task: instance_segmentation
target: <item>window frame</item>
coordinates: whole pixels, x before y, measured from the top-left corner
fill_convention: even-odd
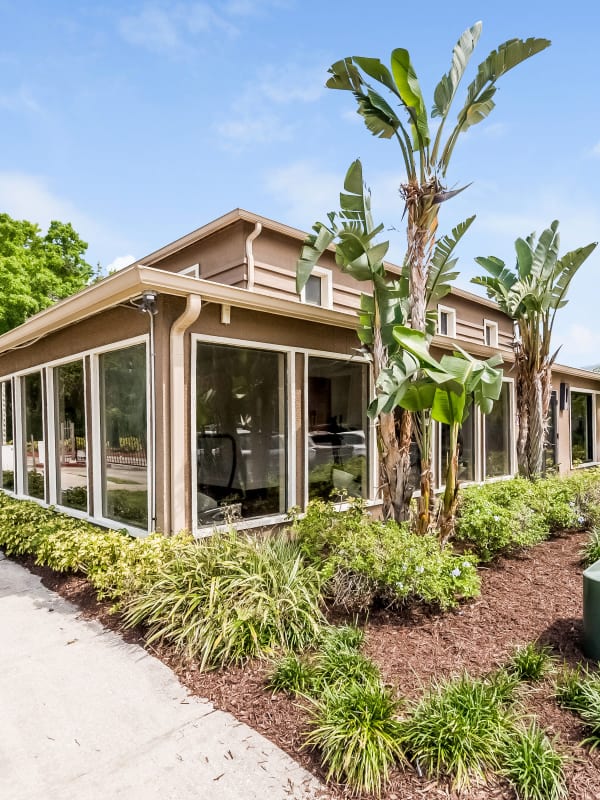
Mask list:
[[[456,309],[452,307],[441,304],[438,304],[437,309],[438,314],[437,319],[437,329],[436,331],[437,335],[455,339],[456,337]],[[441,333],[441,322],[443,314],[447,315],[447,333]]]
[[[92,449],[93,502],[94,513],[93,520],[107,527],[124,529],[134,537],[139,538],[147,536],[151,530],[153,522],[152,517],[153,501],[155,489],[154,482],[155,471],[154,466],[154,443],[152,439],[153,388],[151,384],[151,370],[150,337],[148,333],[106,345],[88,352],[91,359],[90,369],[91,377],[91,417],[94,422],[91,435]],[[146,357],[146,414],[147,464],[146,473],[148,500],[148,525],[145,529],[108,518],[103,515],[102,442],[101,406],[100,397],[100,356],[105,353],[126,349],[137,344],[144,344]]]
[[[192,277],[196,279],[200,279],[200,264],[196,263],[187,267],[185,267],[177,271],[177,275],[178,274],[185,276]]]
[[[11,496],[15,496],[18,494],[17,489],[17,484],[19,469],[17,463],[17,451],[19,448],[14,446],[18,440],[19,442],[16,424],[15,403],[15,384],[14,375],[13,373],[0,377],[0,384],[6,383],[10,384],[11,392],[12,437],[13,457],[13,489],[8,489],[4,487],[2,481],[0,480],[0,490]],[[0,478],[4,467],[0,451]],[[0,448],[3,447],[1,434],[0,436]]]
[[[594,466],[598,463],[597,428],[596,420],[597,408],[597,392],[591,389],[581,388],[571,385],[569,391],[569,404],[568,408],[569,414],[569,463],[572,470]],[[591,459],[584,461],[576,465],[573,462],[572,418],[573,400],[573,394],[581,394],[591,397],[591,408],[590,412],[591,420],[589,437],[591,440]]]
[[[491,348],[497,349],[499,340],[499,327],[497,322],[495,321],[483,318],[483,343],[487,346]],[[487,331],[491,332],[489,344],[487,341]]]
[[[302,289],[300,295],[301,302],[319,308],[333,309],[333,291],[332,270],[322,267],[314,266],[309,277],[315,277],[320,279],[321,283],[321,304],[309,303],[306,299],[306,284]]]
[[[191,361],[190,382],[190,461],[192,533],[197,539],[211,535],[213,531],[228,530],[230,525],[226,523],[199,527],[197,518],[198,510],[198,479],[196,465],[197,433],[196,417],[197,397],[197,344],[202,344],[227,346],[251,350],[259,350],[283,354],[285,375],[283,391],[285,404],[285,434],[286,451],[285,474],[285,512],[235,521],[235,529],[242,530],[281,523],[288,519],[288,509],[295,504],[296,488],[295,461],[296,457],[295,424],[296,419],[294,398],[296,385],[294,369],[294,356],[297,351],[293,348],[257,341],[192,333],[190,352]]]
[[[480,478],[481,482],[489,482],[497,480],[504,480],[514,476],[516,472],[517,457],[516,452],[517,429],[516,425],[515,402],[515,378],[503,377],[502,384],[509,386],[509,408],[508,412],[509,422],[509,441],[508,452],[509,472],[501,475],[488,476],[486,472],[486,458],[487,454],[486,441],[486,420],[488,415],[479,412],[480,418],[481,445],[480,449],[481,453],[481,469]]]

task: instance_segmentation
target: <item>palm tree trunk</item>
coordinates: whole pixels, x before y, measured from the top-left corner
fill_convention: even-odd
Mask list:
[[[445,488],[439,513],[438,526],[438,534],[442,548],[452,538],[454,531],[459,488],[458,473],[458,461],[459,451],[458,444],[459,424],[453,424],[450,429],[450,456],[445,478]]]
[[[531,377],[530,390],[529,424],[528,439],[528,477],[532,480],[541,476],[543,468],[543,458],[545,435],[545,419],[543,411],[543,396],[542,375],[537,372]]]

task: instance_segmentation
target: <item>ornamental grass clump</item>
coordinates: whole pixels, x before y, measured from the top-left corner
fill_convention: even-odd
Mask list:
[[[552,743],[538,725],[535,720],[526,728],[515,728],[505,740],[502,755],[502,764],[499,772],[513,787],[519,800],[561,800],[568,797],[564,772],[565,756],[556,750]]]
[[[506,702],[506,692],[492,681],[472,678],[463,673],[460,677],[434,683],[421,700],[415,704],[402,724],[400,742],[407,756],[430,777],[437,778],[448,776],[457,789],[469,786],[472,781],[485,783],[489,774],[498,770],[501,765],[501,756],[504,739],[513,728],[514,716]]]
[[[584,567],[587,567],[596,561],[600,559],[600,525],[595,525],[589,533],[589,535],[585,543],[582,548],[581,555],[582,562]]]
[[[328,688],[351,683],[381,685],[382,681],[379,669],[375,663],[359,651],[363,638],[363,632],[354,626],[345,625],[338,627],[325,626],[318,640],[316,648],[301,655],[286,653],[276,661],[273,671],[267,681],[267,686],[276,691],[284,691],[294,694],[317,698]]]
[[[507,665],[507,670],[512,674],[520,681],[531,682],[531,683],[540,681],[553,667],[554,661],[551,655],[551,648],[548,646],[543,646],[533,642],[517,648],[511,657]]]
[[[583,742],[593,749],[600,747],[600,672],[592,671],[587,667],[574,670],[565,667],[556,682],[555,695],[559,704],[563,707],[577,714],[586,726],[587,735]]]
[[[272,656],[276,650],[301,650],[312,644],[319,635],[324,620],[320,607],[321,576],[319,570],[305,562],[296,545],[281,537],[253,538],[233,532],[225,535],[215,535],[183,549],[168,565],[155,583],[126,603],[124,618],[128,626],[143,624],[148,628],[148,642],[166,641],[191,657],[200,659],[200,669],[244,662],[251,658]]]
[[[380,795],[389,777],[389,773],[394,764],[404,760],[400,736],[401,724],[397,717],[399,703],[388,689],[379,684],[350,682],[326,688],[318,699],[313,701],[311,717],[311,728],[305,740],[305,747],[318,748],[327,780],[346,783],[353,792],[365,792]]]

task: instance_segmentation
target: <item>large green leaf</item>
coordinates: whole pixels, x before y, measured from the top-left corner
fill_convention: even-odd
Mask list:
[[[438,422],[449,425],[462,423],[467,399],[467,395],[464,391],[459,394],[443,389],[438,389],[435,394],[431,410],[432,418]]]
[[[459,273],[452,270],[457,263],[457,259],[451,259],[450,257],[456,246],[475,219],[474,215],[452,229],[451,235],[444,235],[436,244],[429,268],[426,290],[427,303],[428,307],[433,307],[450,292],[450,283]]]
[[[334,63],[327,71],[333,76],[327,80],[326,85],[328,88],[353,91],[354,92],[360,91],[362,83],[362,78],[359,71],[354,65],[351,58],[348,57]]]
[[[469,60],[481,34],[482,22],[477,22],[462,34],[453,50],[451,67],[449,72],[442,77],[434,92],[434,104],[432,110],[432,117],[445,117],[449,110]]]
[[[410,56],[407,50],[403,48],[397,48],[392,52],[391,61],[393,77],[399,93],[410,115],[413,134],[414,149],[419,150],[429,145],[430,141],[427,113],[419,82],[410,60]]]
[[[392,76],[388,69],[379,59],[375,58],[361,57],[356,56],[351,60],[370,77],[383,84],[399,98],[402,99],[400,94],[397,89]]]
[[[301,254],[296,266],[296,289],[299,294],[304,287],[314,267],[322,255],[336,237],[336,230],[329,229],[321,223],[316,223],[313,227],[317,234],[309,234],[303,244]]]
[[[370,90],[368,94],[360,93],[354,93],[358,104],[358,113],[363,117],[365,124],[371,133],[380,138],[392,138],[401,127],[401,122],[397,116],[381,96]]]
[[[397,326],[394,330],[394,338],[401,348],[414,355],[420,362],[422,368],[440,371],[441,367],[435,358],[430,354],[428,342],[426,334],[420,331],[404,326]]]

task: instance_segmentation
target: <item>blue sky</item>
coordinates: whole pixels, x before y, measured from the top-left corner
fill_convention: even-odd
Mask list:
[[[408,48],[429,108],[436,81],[448,70],[452,48],[462,31],[481,17],[484,28],[471,68],[509,37],[541,36],[552,40],[552,47],[516,69],[500,82],[496,107],[488,119],[460,139],[448,177],[448,186],[473,185],[441,209],[440,228],[442,233],[473,212],[478,218],[460,247],[461,287],[477,291],[468,281],[478,270],[474,256],[495,254],[513,265],[513,241],[560,219],[563,251],[600,238],[600,66],[599,49],[600,5],[595,2],[556,3],[417,3],[292,0],[73,2],[0,2],[0,210],[46,225],[53,218],[71,221],[89,244],[88,258],[106,268],[141,256],[238,206],[304,229],[335,207],[347,165],[359,156],[372,191],[375,214],[390,230],[392,260],[402,259],[402,208],[396,191],[403,173],[397,144],[372,138],[358,117],[350,94],[324,89],[329,64],[347,55],[375,56],[387,62],[394,47]],[[600,362],[600,253],[595,253],[578,273],[556,329],[555,345],[563,344],[559,361],[579,365]]]

